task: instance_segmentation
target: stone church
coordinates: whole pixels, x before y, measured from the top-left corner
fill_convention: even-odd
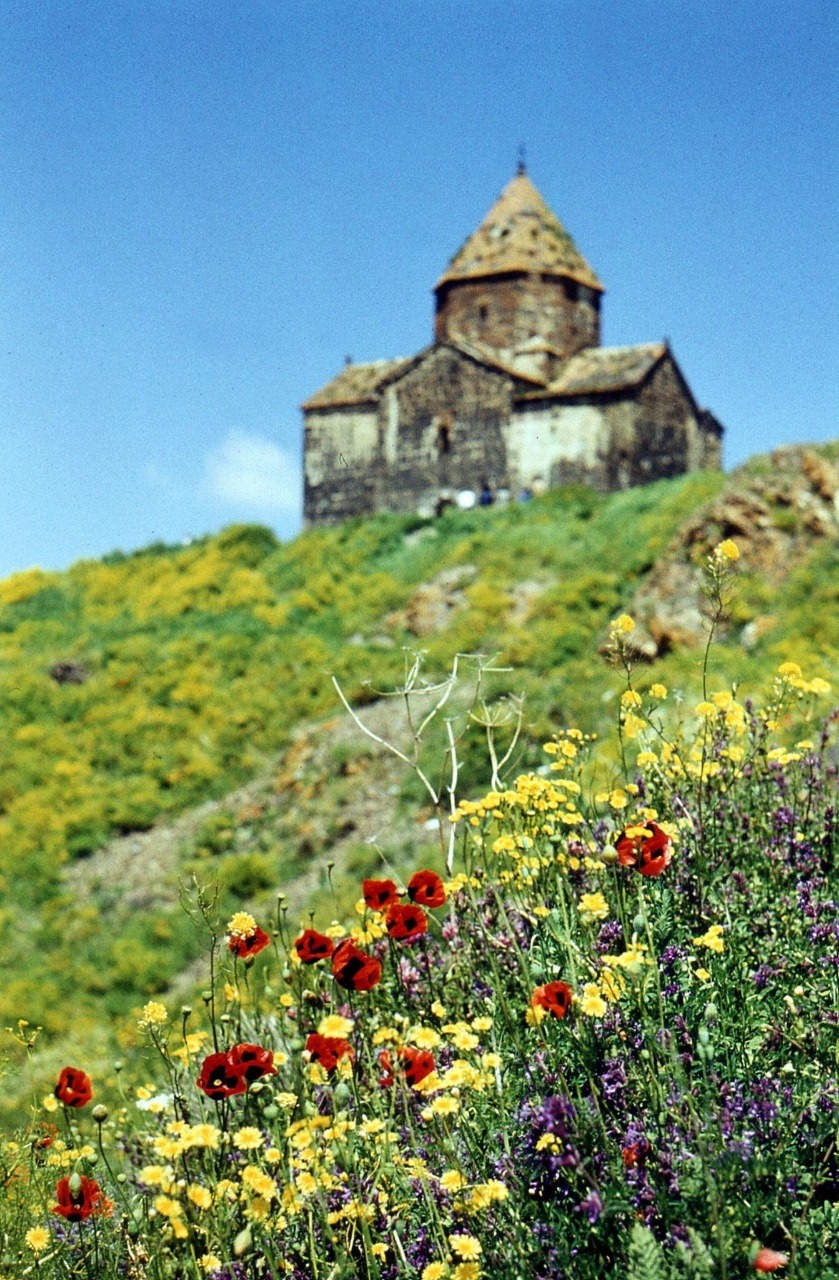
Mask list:
[[[606,493],[699,469],[720,469],[722,426],[708,410],[700,408],[666,341],[621,347],[600,347],[601,282],[521,167],[477,229],[460,249],[435,286],[434,342],[414,357],[350,364],[304,403],[304,518],[308,525],[383,511],[433,513],[457,498],[467,505],[473,493],[494,498],[527,496],[563,484],[584,484]]]

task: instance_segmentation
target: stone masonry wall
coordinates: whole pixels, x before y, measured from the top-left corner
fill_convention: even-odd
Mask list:
[[[702,447],[698,423],[691,400],[670,358],[664,358],[641,387],[638,399],[638,413],[632,445],[623,452],[629,462],[629,485],[646,484],[653,479],[669,478],[699,469],[702,464]]]
[[[377,409],[365,406],[308,411],[306,415],[304,517],[307,524],[339,520],[376,511],[414,512],[421,505],[433,507],[442,490],[480,489],[485,479],[495,488],[506,483],[507,459],[502,428],[511,415],[513,379],[478,363],[445,344],[432,349],[427,356],[383,392]]]
[[[601,407],[595,404],[534,400],[519,405],[505,432],[507,442],[511,491],[516,494],[526,487],[531,490],[565,484],[583,483],[598,489],[606,487],[603,460],[609,446],[609,427]]]
[[[605,493],[707,467],[711,452],[705,447],[706,433],[700,429],[692,403],[671,359],[665,357],[640,388],[554,401],[537,399],[520,401],[505,433],[510,464],[510,487],[515,491],[523,487],[583,484]]]
[[[595,292],[573,281],[535,275],[519,275],[453,283],[441,287],[435,324],[437,341],[462,338],[469,342],[510,354],[535,338],[543,339],[566,358],[585,348],[600,344],[599,297]]]
[[[479,364],[446,345],[441,345],[395,383],[383,398],[380,422],[385,449],[392,457],[383,480],[382,497],[387,510],[415,511],[418,504],[436,500],[440,490],[480,489],[484,479],[495,487],[504,483],[508,468],[503,428],[511,413],[513,379]],[[394,444],[387,450],[388,437]]]
[[[521,490],[583,483],[603,493],[719,464],[719,441],[699,415],[672,359],[666,355],[640,387],[567,399],[513,399],[525,386],[442,342],[383,391],[378,405],[308,411],[306,422],[304,515],[307,523],[337,520],[378,511],[432,510],[442,492],[469,489],[478,492],[486,481],[494,490],[505,486],[516,496]]]
[[[304,519],[307,524],[340,520],[377,509],[378,490],[375,464],[379,445],[379,431],[376,406],[349,406],[324,410],[309,410],[305,416],[304,441]]]

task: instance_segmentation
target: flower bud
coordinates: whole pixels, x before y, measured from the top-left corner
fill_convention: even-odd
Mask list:
[[[92,1110],[91,1114],[96,1123],[100,1125],[106,1121],[109,1113],[107,1108],[102,1104],[97,1104]]]
[[[82,1186],[81,1181],[81,1177],[79,1173],[74,1171],[69,1178],[69,1190],[72,1197],[80,1195]]]
[[[349,1087],[343,1080],[336,1085],[333,1091],[333,1098],[334,1102],[337,1107],[343,1107],[349,1102],[352,1095]]]
[[[558,941],[563,941],[565,938],[565,933],[561,913],[554,907],[545,919],[545,922],[552,936]]]
[[[252,1245],[252,1234],[251,1227],[248,1226],[237,1234],[234,1240],[233,1247],[234,1256],[241,1257],[251,1249]]]

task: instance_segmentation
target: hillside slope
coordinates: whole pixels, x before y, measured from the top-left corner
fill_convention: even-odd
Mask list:
[[[334,673],[353,705],[365,705],[385,736],[402,733],[391,703],[375,694],[400,685],[409,648],[422,650],[428,678],[444,675],[457,652],[495,654],[506,671],[490,678],[486,693],[524,695],[525,732],[512,764],[536,762],[539,743],[561,723],[596,731],[615,717],[619,677],[605,666],[597,650],[607,622],[621,611],[637,612],[648,681],[692,686],[701,654],[700,562],[720,537],[735,537],[743,550],[731,620],[711,661],[725,686],[734,668],[748,689],[788,657],[827,679],[839,677],[839,564],[835,446],[759,459],[736,475],[698,474],[605,498],[584,490],[559,491],[522,506],[448,514],[436,522],[387,516],[309,532],[284,547],[260,527],[237,527],[186,548],[160,548],[78,564],[64,574],[22,573],[0,584],[0,703],[4,724],[0,794],[0,1013],[7,1024],[23,1016],[55,1037],[107,1037],[132,1008],[188,970],[199,941],[178,905],[178,882],[216,875],[226,902],[267,901],[300,877],[294,908],[323,883],[325,862],[337,851],[354,874],[376,864],[375,836],[388,857],[427,841],[434,816],[418,784],[400,765],[347,729],[330,677]],[[461,745],[461,795],[485,781],[483,732],[474,725]],[[430,757],[442,748],[441,732],[428,742]]]

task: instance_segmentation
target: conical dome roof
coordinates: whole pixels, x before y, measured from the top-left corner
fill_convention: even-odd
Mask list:
[[[600,292],[604,290],[595,273],[577,249],[573,241],[526,174],[520,171],[507,185],[478,228],[460,249],[435,287],[451,282],[514,272],[534,272],[572,279]]]

